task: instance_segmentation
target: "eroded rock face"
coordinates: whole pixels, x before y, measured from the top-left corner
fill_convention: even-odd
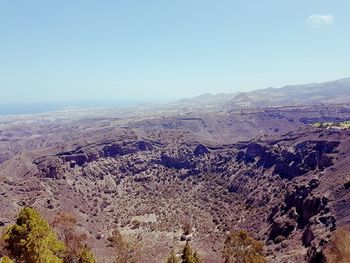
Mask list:
[[[126,150],[122,148],[119,144],[115,143],[114,143],[110,145],[108,145],[103,147],[102,152],[103,150],[103,157],[107,158],[108,157],[117,157],[117,156],[125,154]],[[130,149],[129,152],[131,152]]]
[[[265,148],[261,145],[256,143],[252,143],[247,146],[246,152],[244,156],[244,160],[247,162],[254,162],[256,157],[261,156],[265,153]]]
[[[137,143],[137,148],[142,151],[151,151],[155,148],[153,146],[150,142],[144,141],[140,141],[138,142]]]
[[[302,240],[304,246],[306,247],[310,247],[312,242],[315,238],[315,236],[310,226],[308,226],[303,233]]]
[[[268,148],[257,143],[249,143],[247,146],[243,145],[243,150],[239,151],[236,158],[238,162],[244,161],[247,164],[251,164],[256,163],[257,167],[261,167],[268,168],[272,167],[275,163],[277,157],[276,155],[271,153]]]
[[[283,151],[281,155],[277,158],[275,166],[274,172],[282,177],[287,179],[291,179],[294,177],[303,175],[310,171],[313,171],[317,169],[321,170],[332,165],[332,157],[326,154],[332,153],[339,144],[339,142],[335,142],[319,141],[315,142],[311,141],[307,141],[297,145],[296,146],[293,152],[287,151]]]
[[[304,200],[303,205],[301,209],[301,216],[299,220],[299,223],[300,227],[304,227],[307,223],[308,224],[311,217],[318,214],[322,209],[324,209],[326,204],[325,204],[321,202],[321,198],[318,196],[314,196],[312,195],[310,196]]]
[[[164,152],[161,156],[160,160],[160,164],[168,168],[183,169],[189,169],[194,168],[195,164],[188,158],[185,156],[181,156],[169,155],[165,153]]]
[[[194,155],[197,156],[206,155],[206,154],[210,153],[209,149],[205,146],[202,144],[198,144],[200,145],[197,145],[194,151]]]
[[[275,240],[276,244],[278,241],[275,239],[280,236],[287,237],[297,228],[297,224],[294,221],[287,217],[279,217],[275,219],[272,225],[271,230],[269,237],[269,239],[274,240]]]
[[[101,158],[116,158],[116,157],[135,153],[139,151],[152,151],[154,148],[151,142],[143,141],[137,141],[135,142],[115,142],[103,144],[92,145],[85,148],[79,147],[75,150],[70,152],[66,152],[57,154],[57,156],[61,158],[64,162],[74,162],[77,166],[82,166],[86,163],[90,163],[91,162],[96,161]]]
[[[321,173],[316,177],[316,173],[332,163],[332,157],[336,150],[337,143],[330,144],[317,141],[296,139],[296,141],[282,140],[278,142],[248,142],[235,145],[210,146],[210,150],[203,144],[188,144],[178,145],[135,140],[129,139],[104,143],[87,145],[70,152],[65,152],[36,163],[43,176],[57,178],[66,173],[78,182],[81,176],[85,182],[91,181],[97,192],[93,196],[97,198],[101,194],[110,204],[111,217],[125,212],[116,208],[125,206],[130,207],[136,211],[146,198],[153,197],[152,212],[157,210],[159,198],[167,204],[167,198],[175,197],[180,199],[179,207],[189,201],[194,203],[198,213],[197,222],[202,228],[202,217],[206,218],[208,227],[204,232],[216,228],[224,233],[235,227],[249,229],[263,240],[270,240],[271,247],[279,246],[282,250],[306,247],[311,248],[320,242],[319,233],[330,233],[336,226],[336,218],[328,205],[329,199],[318,190],[322,186]],[[82,183],[72,186],[83,192],[80,198],[86,198],[90,194]],[[123,203],[120,199],[129,195],[134,197]],[[350,191],[342,182],[341,191]],[[182,199],[182,195],[188,195],[189,199]],[[107,213],[100,213],[103,218]],[[129,221],[124,218],[124,225]],[[144,213],[142,209],[137,212]],[[63,179],[60,183],[65,184]],[[168,224],[174,223],[170,220]]]
[[[261,168],[268,169],[273,167],[274,173],[286,179],[290,180],[297,176],[301,176],[309,172],[317,169],[322,170],[332,165],[332,157],[329,155],[334,152],[339,143],[335,141],[327,142],[329,141],[305,141],[305,142],[298,144],[292,148],[291,147],[274,149],[273,145],[266,146],[256,143],[251,143],[243,147],[244,150],[239,151],[237,155],[237,161],[246,163],[247,164],[255,164],[257,168]]]
[[[293,190],[286,194],[284,201],[284,205],[280,208],[276,207],[272,212],[269,219],[273,218],[269,239],[276,241],[277,236],[286,236],[299,229],[303,230],[302,242],[305,247],[310,247],[315,237],[314,233],[311,227],[315,225],[320,229],[319,232],[334,231],[335,227],[336,221],[328,206],[328,198],[315,193],[313,192],[320,184],[319,180],[313,179],[306,185],[296,185]]]
[[[83,154],[74,154],[66,156],[65,156],[62,158],[64,162],[73,162],[79,166],[82,166],[88,159],[87,155]]]
[[[53,179],[60,179],[64,177],[65,171],[62,165],[63,161],[60,159],[56,157],[50,157],[48,158],[35,160],[34,162],[37,166],[39,172],[42,177],[45,177]]]
[[[326,209],[327,201],[319,196],[312,195],[311,192],[312,190],[309,185],[307,186],[297,186],[295,190],[286,196],[285,201],[285,206],[284,211],[288,211],[293,207],[298,215],[298,227],[303,228],[309,223],[309,219],[315,215],[321,212],[320,211]]]

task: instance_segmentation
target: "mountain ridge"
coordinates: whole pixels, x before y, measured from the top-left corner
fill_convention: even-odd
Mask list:
[[[325,103],[346,103],[350,102],[350,78],[344,78],[335,80],[317,83],[319,82],[304,84],[288,85],[277,88],[272,87],[245,92],[225,93],[213,94],[207,93],[188,99],[184,99],[178,102],[181,104],[185,103],[188,104],[204,104],[208,103],[215,104],[219,107],[230,110],[237,108],[254,107],[263,107],[305,105]]]

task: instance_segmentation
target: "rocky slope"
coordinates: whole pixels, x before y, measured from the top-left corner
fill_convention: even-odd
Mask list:
[[[0,170],[0,205],[3,209],[0,215],[1,224],[6,227],[23,204],[37,207],[49,217],[60,211],[72,211],[78,216],[80,229],[88,234],[90,243],[101,262],[111,262],[110,258],[113,253],[108,240],[112,230],[118,227],[127,236],[140,244],[143,256],[142,262],[161,262],[173,247],[178,248],[189,238],[206,262],[221,262],[220,255],[226,231],[241,229],[246,229],[266,244],[266,255],[270,262],[287,262],[291,260],[302,262],[316,256],[320,249],[329,239],[330,235],[337,227],[348,224],[350,220],[349,198],[350,194],[348,170],[350,139],[350,131],[324,130],[305,126],[284,135],[279,134],[241,142],[222,144],[201,140],[190,132],[185,132],[186,129],[168,131],[168,127],[159,130],[134,128],[122,128],[102,137],[93,137],[48,148],[26,151],[3,163]],[[184,235],[184,224],[191,224],[193,233],[189,236]]]

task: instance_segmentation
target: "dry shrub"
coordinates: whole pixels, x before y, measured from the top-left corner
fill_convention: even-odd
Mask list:
[[[116,230],[112,232],[114,233],[110,239],[115,250],[114,263],[135,263],[139,262],[140,258],[140,249],[137,244],[132,243],[127,241],[120,232],[119,230]]]
[[[183,218],[182,230],[183,228],[183,232],[186,236],[187,235],[191,234],[193,225],[192,223],[192,219],[190,218],[185,218],[184,220]]]
[[[325,258],[327,263],[349,263],[350,261],[350,232],[344,229],[338,229],[333,234],[331,242],[329,243],[324,251]]]
[[[200,263],[202,262],[197,252],[193,250],[189,243],[187,242],[183,250],[182,257],[182,263]]]
[[[64,258],[64,262],[73,262],[82,261],[82,255],[85,255],[92,252],[90,250],[86,245],[86,235],[79,233],[76,229],[76,225],[77,221],[74,215],[70,213],[59,213],[54,219],[52,223],[58,234],[60,238],[66,245],[67,249]]]
[[[223,254],[224,262],[227,263],[265,263],[266,261],[263,255],[263,244],[250,236],[245,230],[240,230],[242,231],[231,233],[229,234],[225,242]]]
[[[172,250],[169,256],[166,261],[166,263],[180,263],[180,261],[175,252],[173,251],[175,250]]]
[[[0,231],[0,258],[9,254],[9,253],[6,249],[6,244],[3,238],[4,234],[3,232],[5,231]]]

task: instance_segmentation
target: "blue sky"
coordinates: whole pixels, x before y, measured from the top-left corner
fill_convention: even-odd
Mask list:
[[[350,0],[295,0],[291,1],[271,0],[216,0],[150,0],[100,1],[82,0],[38,1],[0,0],[0,103],[68,102],[73,101],[147,101],[195,96],[204,93],[235,92],[291,84],[326,81],[350,76]]]

